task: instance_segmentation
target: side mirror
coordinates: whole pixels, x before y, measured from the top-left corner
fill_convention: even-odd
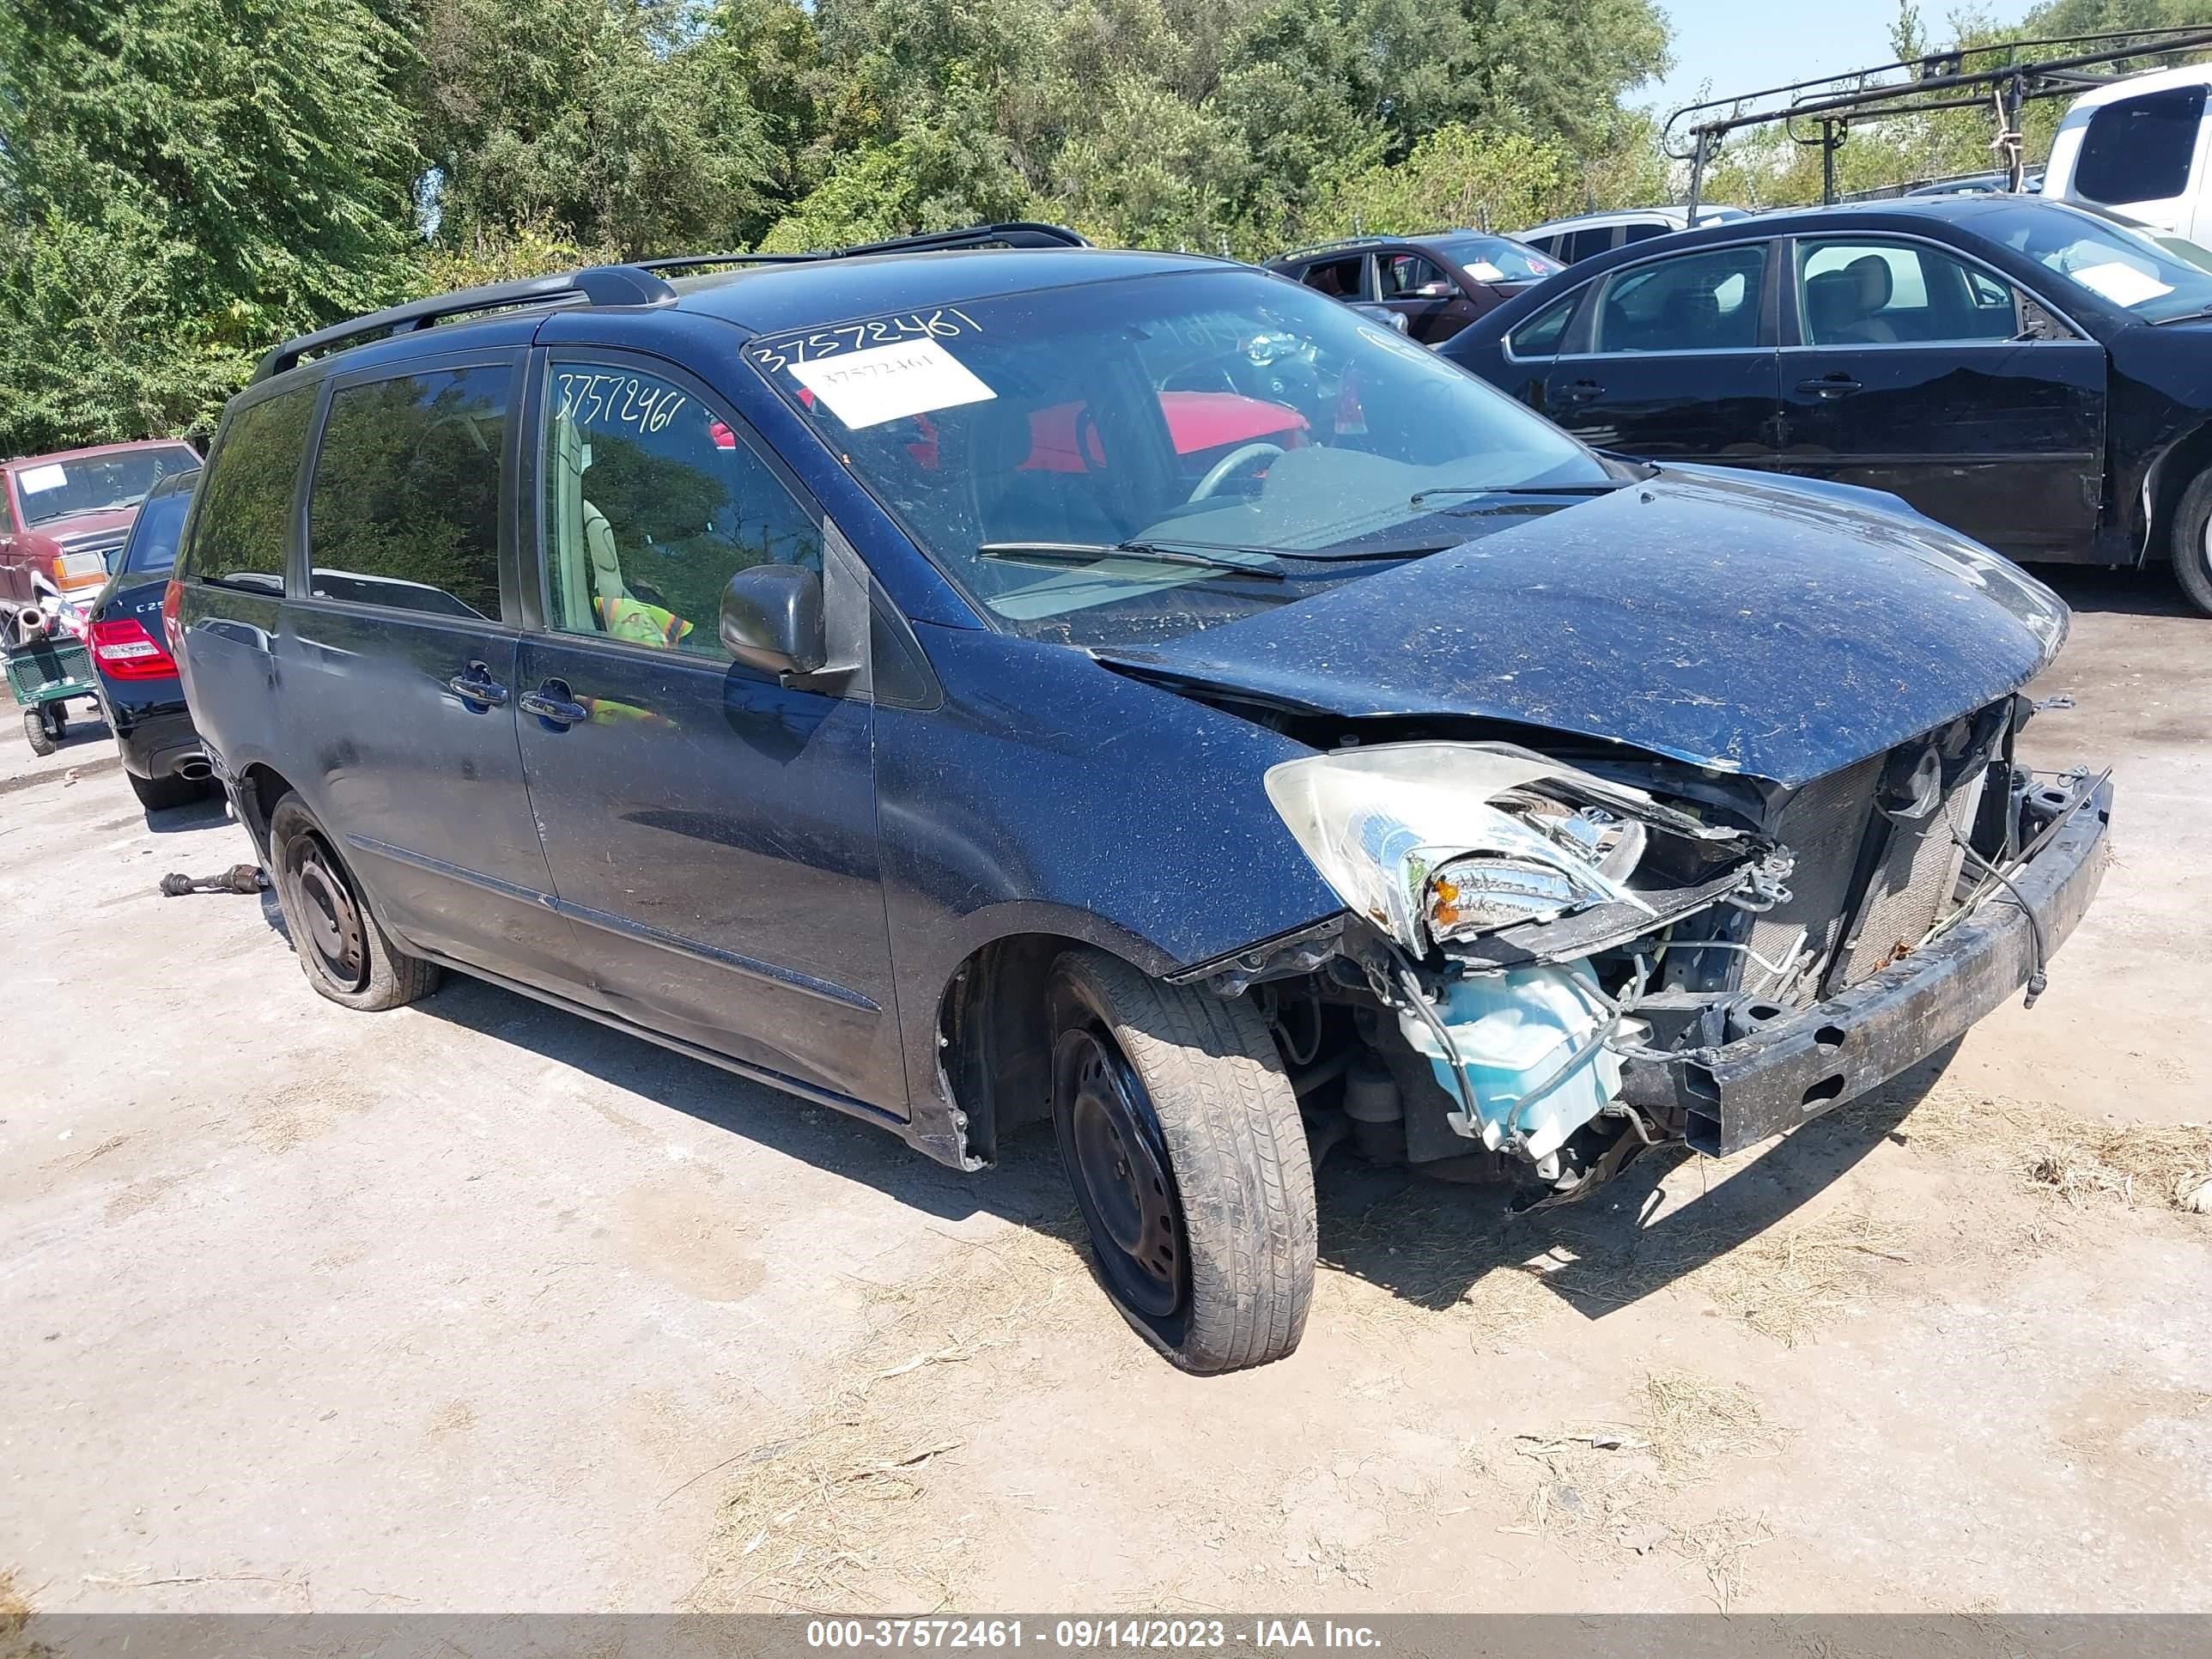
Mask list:
[[[1455,291],[1453,285],[1448,281],[1438,281],[1423,284],[1415,290],[1417,297],[1426,299],[1449,299],[1454,297]]]
[[[1408,322],[1405,315],[1377,302],[1351,302],[1350,308],[1372,321],[1401,334],[1408,333]]]
[[[722,592],[718,634],[723,647],[738,661],[775,676],[813,674],[823,667],[828,657],[822,578],[817,572],[800,567],[771,563],[754,566],[734,574]]]

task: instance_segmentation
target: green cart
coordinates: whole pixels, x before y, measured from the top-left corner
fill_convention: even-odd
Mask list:
[[[73,637],[51,635],[4,647],[4,660],[9,688],[15,702],[22,706],[25,732],[33,752],[43,757],[56,751],[66,731],[64,704],[69,698],[94,696],[94,672],[87,645]]]

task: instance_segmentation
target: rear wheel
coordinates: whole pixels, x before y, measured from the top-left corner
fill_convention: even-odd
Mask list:
[[[1100,1276],[1120,1311],[1164,1355],[1185,1370],[1213,1374],[1265,1363],[1291,1352],[1303,1334],[1316,1261],[1315,1206],[1310,1160],[1297,1101],[1264,1020],[1251,1003],[1158,983],[1104,952],[1085,950],[1064,954],[1054,970],[1053,1106],[1061,1154],[1092,1240]]]
[[[362,1011],[383,1011],[411,1003],[436,988],[438,965],[397,949],[362,900],[356,884],[325,832],[295,797],[288,795],[276,805],[269,822],[274,884],[291,939],[307,977],[319,994],[343,1006]]]
[[[205,782],[174,775],[160,779],[143,778],[125,769],[125,774],[133,792],[143,809],[149,812],[176,808],[204,799],[209,791]]]
[[[2212,616],[2212,471],[2208,471],[2192,483],[2178,506],[2171,533],[2171,553],[2176,578],[2185,594],[2203,612]]]
[[[58,735],[51,731],[42,708],[34,707],[25,710],[22,717],[27,739],[33,753],[42,757],[56,753],[59,745]]]

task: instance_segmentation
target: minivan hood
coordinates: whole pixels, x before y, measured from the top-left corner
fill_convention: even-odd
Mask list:
[[[1344,717],[1453,715],[1507,721],[1618,743],[1705,766],[1798,786],[1976,709],[2021,686],[2052,659],[2064,639],[2069,612],[2054,593],[2002,558],[1878,492],[1717,469],[1669,469],[1660,476],[1310,599],[1151,649],[1099,652],[1100,659],[1140,678]]]

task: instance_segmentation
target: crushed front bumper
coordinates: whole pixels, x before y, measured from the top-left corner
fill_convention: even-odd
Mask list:
[[[1721,1157],[1745,1149],[1887,1082],[1953,1040],[2027,984],[2035,967],[2036,945],[2023,902],[2039,922],[2046,954],[2072,933],[2100,885],[2106,865],[2112,790],[2107,781],[2075,808],[2012,879],[2019,896],[2001,888],[1984,897],[1972,914],[1929,945],[1828,1000],[1754,1024],[1747,1034],[1681,1061],[1633,1060],[1624,1068],[1623,1097],[1686,1115],[1687,1142],[1698,1151]]]

